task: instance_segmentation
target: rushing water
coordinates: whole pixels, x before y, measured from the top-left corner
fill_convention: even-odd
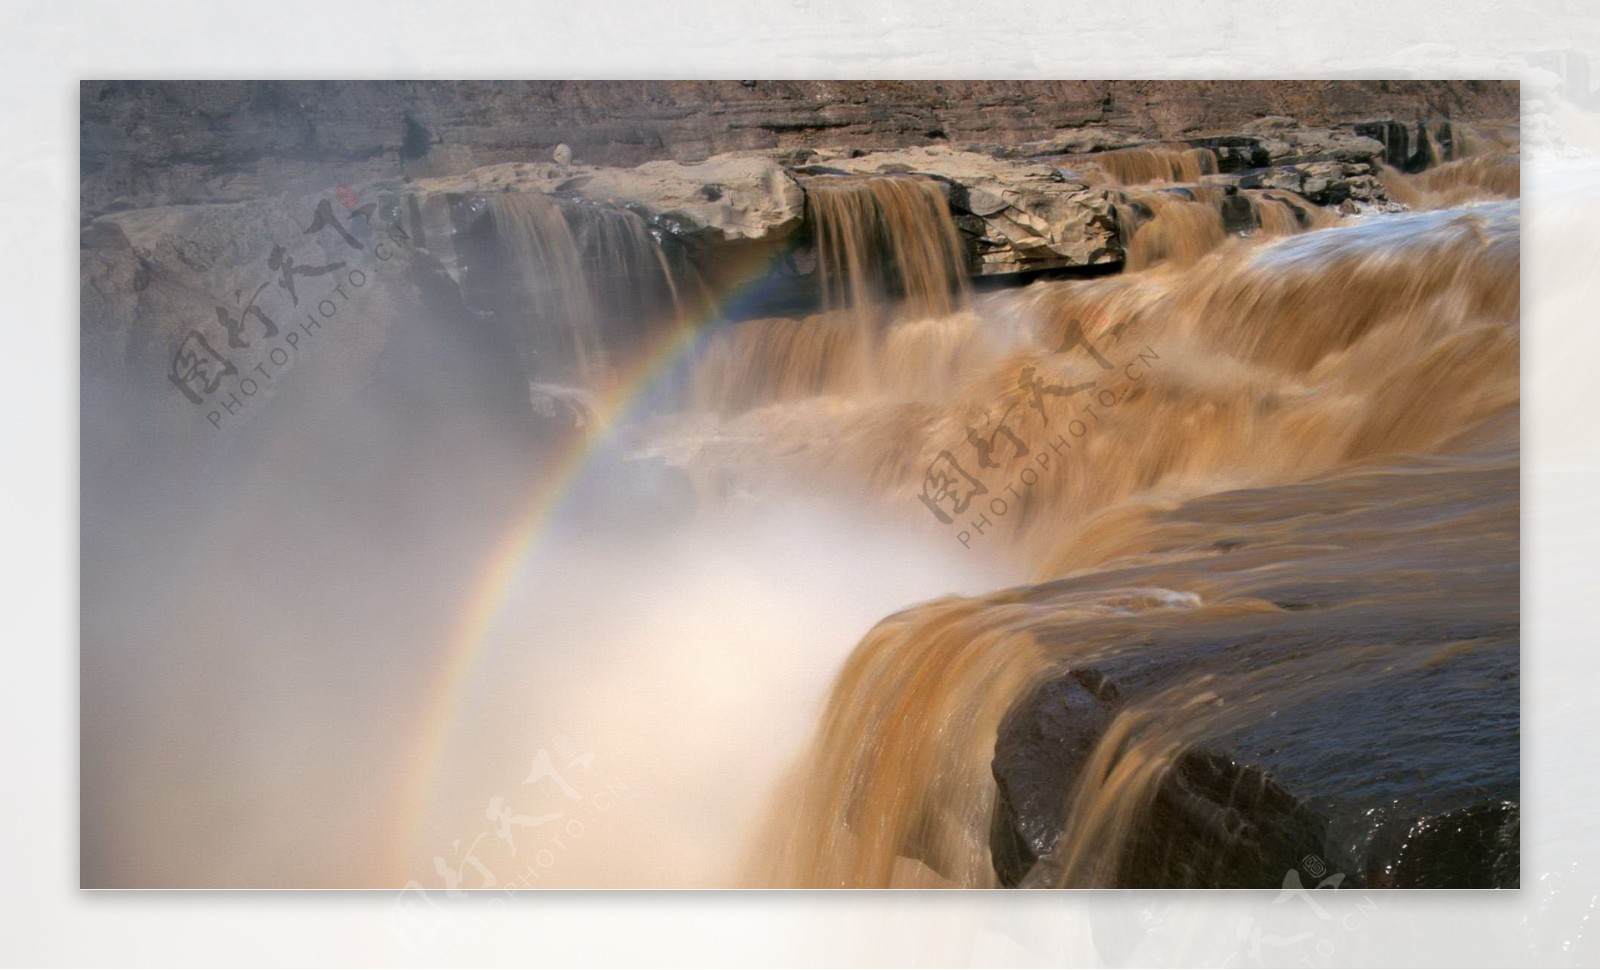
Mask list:
[[[85,662],[86,697],[120,698],[135,711],[86,709],[86,776],[120,811],[86,819],[86,877],[96,885],[305,885],[530,885],[1073,886],[1225,883],[1220,864],[1153,850],[1147,832],[1211,812],[1205,751],[1256,758],[1318,818],[1319,850],[1365,885],[1417,884],[1392,865],[1362,871],[1382,839],[1410,845],[1429,835],[1409,820],[1516,797],[1519,213],[1514,159],[1484,154],[1385,182],[1417,211],[1341,220],[1287,192],[1228,192],[1196,181],[1216,168],[1209,151],[1101,154],[1130,256],[1124,274],[972,294],[942,188],[931,179],[812,177],[806,187],[821,313],[718,324],[646,412],[607,416],[641,334],[704,311],[697,283],[636,215],[508,192],[490,199],[505,284],[494,297],[541,414],[567,423],[590,460],[536,469],[568,497],[525,542],[480,632],[462,642],[460,615],[526,499],[521,442],[450,426],[419,451],[392,453],[396,415],[378,405],[317,431],[316,446],[274,440],[254,465],[278,476],[224,520],[195,527],[197,554],[158,582],[121,576],[86,595],[84,641],[125,645]],[[996,748],[1019,701],[1068,672],[1089,670],[1121,691],[1061,794],[1039,856],[1001,874]],[[374,496],[342,494],[334,465],[370,466]],[[1350,767],[1378,738],[1391,743],[1392,763]],[[1241,839],[1224,803],[1216,827],[1224,850]],[[254,591],[244,602],[221,599],[220,576]],[[196,732],[185,704],[212,722]],[[231,653],[208,649],[225,628]]]
[[[945,528],[951,542],[1007,550],[1041,580],[1077,576],[1071,596],[1037,586],[911,608],[883,622],[861,643],[836,683],[814,748],[798,770],[753,878],[800,885],[990,884],[991,761],[1000,717],[1040,678],[1133,647],[1180,622],[1189,640],[1155,648],[1174,669],[1151,683],[1149,706],[1125,711],[1089,769],[1105,781],[1076,793],[1058,879],[1076,885],[1116,884],[1117,857],[1177,756],[1191,745],[1294,707],[1296,690],[1311,678],[1322,693],[1370,693],[1401,663],[1459,663],[1484,650],[1515,671],[1518,352],[1518,204],[1509,201],[1466,210],[1393,216],[1266,243],[1233,242],[1187,270],[1034,288],[940,326],[912,325],[855,354],[850,380],[733,418],[736,436],[707,435],[694,460],[728,465],[767,488],[791,479],[857,491],[892,515],[926,519],[927,468],[976,436],[992,444],[985,470],[977,449],[960,451],[989,491]],[[1482,635],[1459,634],[1461,658],[1445,659],[1413,643],[1426,615],[1444,627],[1470,609],[1485,614]],[[1035,339],[981,348],[988,313],[1031,313]],[[1220,667],[1214,648],[1237,636],[1244,616],[1252,638],[1275,634],[1290,661],[1265,650]],[[1253,489],[1225,515],[1189,518],[1199,496]],[[1515,725],[1500,721],[1491,756],[1514,773]],[[924,368],[923,383],[904,393],[906,359],[946,362],[965,355],[958,366]],[[1367,726],[1320,740],[1318,747],[1359,749]],[[1332,534],[1318,520],[1352,504],[1364,512]],[[1047,388],[1082,388],[1074,405],[1035,396],[1041,379]],[[1451,716],[1472,720],[1476,701],[1464,684]],[[1372,630],[1341,631],[1342,615],[1354,610]],[[818,330],[810,353],[821,360],[836,352]],[[1307,623],[1326,640],[1304,656]],[[1077,345],[1080,329],[1113,370]],[[905,353],[895,337],[937,346]],[[1216,555],[1245,544],[1250,554],[1219,561]]]
[[[955,310],[965,283],[963,250],[957,232],[948,215],[948,204],[936,182],[922,178],[890,177],[844,178],[826,177],[809,181],[807,191],[810,222],[814,229],[819,279],[826,307],[862,310],[884,301],[891,293],[897,294],[909,313],[943,315]]]

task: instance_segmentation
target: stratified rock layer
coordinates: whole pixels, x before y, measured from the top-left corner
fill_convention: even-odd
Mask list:
[[[563,143],[576,163],[625,167],[656,160],[697,162],[721,153],[834,145],[876,150],[922,145],[994,149],[1025,146],[1034,153],[1090,151],[1153,139],[1174,140],[1229,133],[1261,117],[1290,115],[1311,126],[1365,118],[1515,119],[1519,112],[1517,84],[1498,81],[1346,81],[718,81],[326,82],[292,81],[162,82],[85,81],[80,91],[84,207],[91,212],[113,207],[237,200],[281,192],[300,194],[391,177],[458,174],[493,163],[550,159]]]

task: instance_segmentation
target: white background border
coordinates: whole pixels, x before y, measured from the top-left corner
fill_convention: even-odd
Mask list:
[[[0,387],[5,539],[0,564],[0,749],[0,963],[28,965],[406,964],[545,965],[1092,965],[1098,962],[1243,966],[1593,964],[1600,956],[1595,915],[1600,839],[1592,819],[1597,790],[1596,615],[1596,352],[1600,347],[1599,149],[1578,110],[1547,97],[1554,77],[1529,67],[1528,53],[1572,47],[1600,60],[1600,6],[1580,0],[1442,3],[1168,0],[1011,4],[895,0],[464,2],[427,10],[413,2],[6,2],[1,18],[0,243],[6,360]],[[1273,893],[523,893],[501,905],[470,905],[395,924],[395,893],[87,893],[78,891],[77,644],[77,82],[83,78],[612,78],[1183,78],[1349,77],[1523,78],[1530,148],[1525,170],[1524,301],[1524,889],[1513,893],[1324,893],[1326,918]],[[1252,939],[1300,940],[1252,951]]]

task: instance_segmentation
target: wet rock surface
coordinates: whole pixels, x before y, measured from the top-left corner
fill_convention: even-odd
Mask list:
[[[1336,206],[1347,200],[1377,202],[1387,199],[1386,191],[1373,164],[1330,161],[1317,161],[1299,165],[1274,167],[1241,176],[1235,184],[1243,188],[1277,189],[1291,191],[1318,205]]]
[[[1021,699],[1001,724],[993,768],[998,788],[990,841],[996,873],[1002,885],[1014,886],[1022,882],[1039,860],[1054,852],[1067,815],[1072,781],[1080,775],[1110,724],[1120,699],[1114,687],[1097,670],[1079,670],[1043,683]]]
[[[1370,163],[1383,156],[1384,143],[1351,130],[1339,128],[1305,126],[1297,119],[1285,117],[1269,117],[1241,126],[1240,132],[1254,144],[1256,158],[1262,158],[1267,165],[1281,165],[1320,161],[1336,161],[1356,163]]]
[[[1237,607],[1082,626],[1055,649],[1089,658],[1022,695],[1001,724],[993,767],[998,792],[990,842],[997,877],[1005,885],[1082,884],[1083,874],[1068,871],[1060,834],[1082,802],[1083,768],[1120,716],[1139,717],[1149,746],[1116,750],[1112,761],[1158,757],[1163,743],[1180,750],[1153,791],[1146,815],[1134,821],[1114,874],[1103,873],[1093,884],[1125,886],[1280,887],[1291,872],[1303,882],[1391,888],[1505,888],[1519,885],[1519,708],[1515,682],[1519,667],[1516,561],[1516,467],[1511,463],[1362,473],[1286,489],[1220,493],[1160,516],[1174,535],[1173,556],[1199,535],[1223,535],[1195,565],[1137,566],[1096,575],[1095,583],[1180,589],[1225,586]],[[1387,545],[1398,569],[1386,584],[1354,567],[1351,549]],[[1030,602],[1083,595],[1086,581],[1067,579],[1032,590]],[[1407,477],[1429,474],[1453,496],[1440,519],[1438,505]],[[1294,582],[1272,579],[1293,570]]]
[[[1307,856],[1325,851],[1326,824],[1263,772],[1207,750],[1183,753],[1157,792],[1145,823],[1121,863],[1116,885],[1127,888],[1246,888],[1275,885]],[[1055,856],[1070,809],[1074,785],[1109,726],[1120,699],[1114,684],[1099,670],[1081,670],[1043,683],[1015,707],[1001,727],[993,766],[998,789],[990,843],[1000,885],[1045,888],[1059,884],[1062,875]]]

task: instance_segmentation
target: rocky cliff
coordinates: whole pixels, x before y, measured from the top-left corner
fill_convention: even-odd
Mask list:
[[[463,321],[464,357],[507,358],[507,333],[529,330],[509,319],[551,294],[512,294],[507,280],[560,280],[586,310],[557,317],[596,317],[597,339],[632,346],[653,317],[617,295],[640,293],[639,278],[664,273],[680,312],[701,300],[728,320],[809,314],[820,306],[815,194],[842,183],[914,178],[944,194],[966,275],[998,285],[1046,273],[1096,274],[1193,258],[1231,233],[1300,231],[1346,214],[1390,207],[1388,165],[1438,176],[1465,155],[1503,186],[1497,197],[1516,195],[1515,130],[1486,121],[1515,114],[1516,86],[1497,82],[1123,83],[845,83],[347,84],[229,83],[85,83],[82,128],[81,326],[85,365],[144,373],[203,431],[225,429],[275,394],[274,364],[299,359],[316,337],[316,360],[348,388],[376,381],[395,320]],[[566,263],[531,270],[514,260],[505,224],[520,213],[554,235],[531,249],[567,254]],[[1406,190],[1423,199],[1452,188],[1421,183]],[[1206,231],[1189,240],[1184,226],[1196,218]]]
[[[159,204],[236,201],[281,192],[296,194],[392,177],[460,174],[487,164],[548,158],[558,144],[570,145],[574,162],[628,167],[652,160],[696,161],[731,151],[829,146],[876,150],[926,145],[1043,154],[1097,151],[1151,139],[1186,140],[1235,131],[1259,118],[1288,115],[1311,127],[1356,119],[1516,119],[1519,108],[1517,83],[1493,81],[909,81],[285,82],[269,81],[179,82],[85,81],[81,87],[82,204],[86,213]]]

